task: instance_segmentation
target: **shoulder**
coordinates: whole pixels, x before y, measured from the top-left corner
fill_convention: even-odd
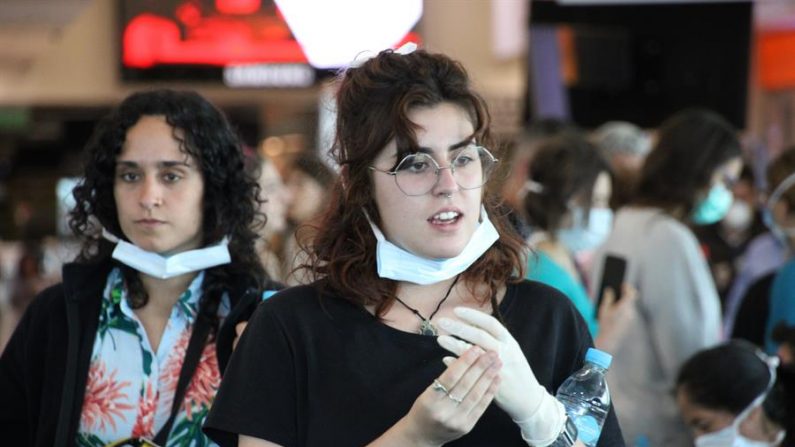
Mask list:
[[[307,285],[303,285],[284,288],[268,298],[260,304],[257,313],[263,315],[259,318],[275,319],[285,324],[297,323],[303,326],[310,322],[328,318],[351,311],[354,306],[336,295],[324,289],[324,282],[320,281]]]
[[[574,319],[577,313],[569,298],[556,288],[540,282],[532,280],[524,280],[518,283],[509,285],[506,295],[506,299],[510,300],[507,304],[507,312],[516,313],[523,315],[532,315],[539,316],[553,314],[563,317],[569,316]]]

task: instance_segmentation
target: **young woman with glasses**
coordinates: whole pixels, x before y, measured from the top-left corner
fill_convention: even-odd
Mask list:
[[[462,65],[440,54],[385,51],[343,74],[337,97],[338,118],[333,153],[343,170],[318,235],[309,248],[315,283],[290,289],[266,301],[252,319],[237,348],[205,430],[220,445],[262,446],[347,445],[397,446],[574,445],[575,429],[552,394],[567,376],[580,368],[591,340],[583,320],[564,295],[538,283],[523,281],[524,244],[496,211],[496,199],[488,184],[497,161],[489,131],[489,118],[484,101],[473,91]],[[611,410],[598,445],[622,445],[620,430]]]

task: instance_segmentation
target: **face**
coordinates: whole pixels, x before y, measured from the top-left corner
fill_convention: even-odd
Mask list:
[[[321,184],[309,175],[299,170],[295,170],[290,176],[286,186],[291,192],[292,199],[288,209],[288,217],[293,221],[297,223],[303,222],[313,217],[321,211],[325,197],[325,191]]]
[[[704,407],[690,400],[688,394],[681,386],[677,391],[676,396],[676,401],[683,420],[690,429],[694,437],[717,431],[731,425],[735,417],[731,412],[724,410],[717,410]]]
[[[483,188],[461,190],[449,169],[441,169],[436,185],[428,193],[416,196],[408,196],[399,189],[394,176],[378,171],[372,171],[375,201],[382,220],[380,226],[389,241],[417,255],[430,259],[451,258],[461,253],[478,225]],[[475,131],[466,111],[459,106],[445,102],[434,106],[415,108],[409,112],[408,118],[419,126],[416,135],[420,150],[431,155],[442,168],[448,167],[458,150],[472,142],[466,139]],[[385,171],[391,170],[398,163],[396,142],[392,141],[381,151],[372,164],[374,168]]]
[[[132,243],[145,250],[167,255],[198,248],[202,242],[203,198],[204,181],[197,160],[180,150],[180,143],[175,139],[174,130],[162,116],[144,116],[128,130],[124,144],[116,162],[116,169],[114,181],[114,197],[118,212],[118,219],[123,233]]]
[[[609,208],[612,191],[612,183],[609,175],[606,171],[602,171],[598,175],[594,183],[591,201],[591,208]]]
[[[713,174],[710,186],[713,186],[722,182],[727,189],[732,190],[734,186],[737,182],[742,168],[742,161],[740,157],[736,157],[729,160],[717,168]]]
[[[261,189],[261,194],[266,201],[262,207],[262,211],[267,217],[267,222],[263,230],[266,236],[274,234],[285,230],[287,226],[286,216],[288,204],[291,200],[290,193],[285,186],[279,173],[273,163],[265,161],[262,165],[259,182]]]

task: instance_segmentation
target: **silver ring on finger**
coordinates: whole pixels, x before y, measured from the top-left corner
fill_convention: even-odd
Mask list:
[[[457,398],[455,397],[451,394],[447,394],[447,397],[458,405],[462,403],[463,402],[463,398]]]
[[[447,388],[437,379],[434,379],[432,387],[433,390],[438,391],[443,393],[449,397],[449,392]]]

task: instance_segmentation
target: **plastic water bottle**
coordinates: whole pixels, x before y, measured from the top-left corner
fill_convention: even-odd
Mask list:
[[[592,348],[587,351],[584,366],[565,380],[558,390],[556,397],[564,406],[569,417],[575,424],[578,430],[578,439],[589,447],[596,446],[605,420],[610,408],[610,397],[605,375],[612,361],[612,355]]]

